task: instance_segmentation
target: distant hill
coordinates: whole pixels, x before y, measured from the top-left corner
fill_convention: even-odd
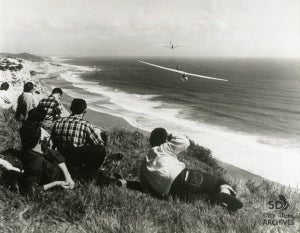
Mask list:
[[[38,62],[40,61],[44,61],[44,58],[34,55],[27,53],[11,54],[13,53],[0,53],[0,57],[16,58],[27,60]]]

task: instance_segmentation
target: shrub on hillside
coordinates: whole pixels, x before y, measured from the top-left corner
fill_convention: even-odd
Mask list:
[[[14,112],[12,108],[8,109],[0,109],[0,152],[9,149],[16,149],[20,148],[20,143],[19,130],[20,124],[15,120],[14,116]]]
[[[126,178],[131,177],[138,177],[139,173],[139,167],[143,157],[145,157],[148,152],[150,148],[149,142],[149,138],[142,133],[138,131],[131,131],[124,129],[113,129],[109,131],[109,139],[107,149],[107,158],[105,166],[107,170],[113,173],[115,172],[120,173]],[[211,151],[194,143],[193,141],[190,141],[190,146],[188,150],[179,155],[179,159],[185,162],[188,168],[198,169],[209,173],[218,176],[224,176],[225,171],[212,156]],[[115,160],[114,155],[119,152],[123,154],[123,160],[116,162],[113,161]]]

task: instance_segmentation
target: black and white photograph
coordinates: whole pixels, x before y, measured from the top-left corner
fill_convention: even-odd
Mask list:
[[[167,0],[0,0],[0,232],[27,233],[78,233],[100,232],[145,233],[258,233],[287,233],[300,232],[300,0]]]

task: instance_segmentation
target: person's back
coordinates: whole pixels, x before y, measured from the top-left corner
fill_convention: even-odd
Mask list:
[[[29,82],[24,84],[24,91],[18,98],[17,104],[16,115],[15,116],[18,121],[22,121],[26,120],[28,116],[28,112],[35,107],[35,100],[32,94],[33,90],[33,83]]]
[[[70,115],[72,116],[65,117],[55,121],[54,126],[52,132],[52,138],[54,142],[55,146],[59,149],[57,150],[64,151],[75,148],[82,147],[88,144],[101,144],[101,139],[92,130],[93,128],[91,124],[77,115]]]
[[[48,97],[43,99],[39,102],[39,106],[43,108],[46,112],[46,115],[44,120],[43,121],[42,126],[47,130],[51,131],[51,130],[53,126],[53,122],[61,117],[62,110],[62,106],[60,100],[61,97],[63,93],[61,89],[59,88],[54,88],[51,95]]]
[[[177,155],[181,152],[187,149],[189,145],[189,140],[184,136],[172,136],[168,137],[167,133],[161,128],[157,128],[157,130],[152,132],[150,139],[150,142],[152,147],[147,155],[144,159],[140,171],[141,181],[144,186],[150,184],[153,189],[158,193],[162,195],[167,195],[170,189],[172,183],[181,171],[185,168],[185,164],[181,162],[177,159]],[[154,138],[161,139],[161,143],[156,143]]]
[[[87,121],[83,119],[87,106],[85,100],[81,99],[74,99],[71,104],[71,108],[70,109],[72,113],[69,117],[65,117],[55,121],[52,130],[51,137],[53,141],[54,146],[66,157],[67,165],[72,168],[86,171],[91,174],[97,171],[103,162],[106,155],[104,144],[105,144],[101,137],[101,131],[96,129],[92,124]]]

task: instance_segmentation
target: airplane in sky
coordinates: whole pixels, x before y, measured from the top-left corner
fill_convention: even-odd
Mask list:
[[[180,46],[185,45],[183,44],[174,44],[170,41],[169,40],[169,44],[152,44],[155,45],[159,45],[164,46],[171,49],[174,49]]]
[[[157,65],[143,61],[139,60],[137,60],[141,63],[155,67],[166,70],[174,72],[181,74],[180,79],[183,81],[188,81],[188,76],[200,77],[201,78],[214,80],[221,81],[229,81],[225,79],[216,78],[202,75],[196,74],[191,73],[180,70],[179,69],[178,64],[176,68],[177,69],[173,69],[166,67]]]

